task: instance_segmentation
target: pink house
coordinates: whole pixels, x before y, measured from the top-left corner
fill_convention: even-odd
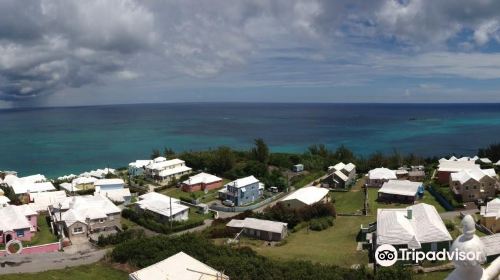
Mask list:
[[[0,207],[0,244],[9,242],[11,240],[15,239],[23,241],[30,241],[32,237],[37,230],[37,218],[38,214],[28,205],[21,205],[19,206],[9,205],[5,207]]]

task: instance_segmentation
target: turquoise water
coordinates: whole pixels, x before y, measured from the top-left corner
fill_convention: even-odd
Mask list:
[[[153,148],[171,147],[177,151],[196,150],[225,145],[240,149],[246,149],[250,147],[254,138],[263,137],[274,151],[303,152],[310,144],[321,143],[333,148],[343,144],[360,154],[368,154],[376,151],[391,152],[395,149],[405,153],[413,152],[422,155],[443,155],[451,153],[467,155],[475,154],[478,148],[500,141],[500,104],[425,105],[391,104],[235,104],[228,103],[209,104],[153,104],[60,108],[17,109],[0,111],[0,170],[16,170],[22,174],[41,173],[51,177],[99,168],[124,166],[136,159],[147,158]]]

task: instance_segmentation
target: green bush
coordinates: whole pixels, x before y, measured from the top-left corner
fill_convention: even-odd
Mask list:
[[[149,212],[141,213],[137,212],[131,209],[126,208],[122,210],[122,217],[130,220],[150,230],[160,233],[168,234],[181,231],[203,225],[203,220],[179,222],[177,221],[172,222],[172,228],[169,223],[163,223],[158,221],[153,215],[148,213]]]
[[[105,236],[101,235],[98,239],[97,244],[99,247],[103,247],[109,245],[114,245],[122,243],[126,241],[136,239],[143,238],[145,237],[144,230],[140,229],[128,229],[130,230],[125,230],[111,235]]]
[[[310,280],[316,279],[335,280],[373,279],[370,273],[363,267],[357,270],[330,265],[325,265],[303,261],[283,261],[273,260],[259,255],[248,247],[236,248],[215,245],[209,240],[194,234],[187,234],[175,237],[161,236],[131,240],[117,245],[111,254],[111,258],[117,262],[130,264],[142,268],[163,260],[181,251],[206,264],[218,270],[222,271],[232,279],[245,280],[257,279],[268,280],[274,279],[279,280]]]
[[[334,221],[333,217],[325,217],[321,218],[318,218],[310,220],[309,229],[316,231],[321,231],[330,227],[334,225]]]

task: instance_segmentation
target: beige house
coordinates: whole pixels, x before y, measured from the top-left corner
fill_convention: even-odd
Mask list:
[[[498,178],[494,169],[483,169],[475,168],[473,169],[468,169],[453,173],[450,174],[450,188],[456,195],[461,197],[464,202],[472,202],[481,199],[485,200],[495,196],[496,190],[498,187]]]
[[[499,233],[500,231],[500,198],[496,198],[488,202],[486,206],[482,206],[480,212],[481,217],[480,222],[481,224],[495,233]]]
[[[105,231],[112,232],[119,228],[121,221],[121,210],[106,197],[99,195],[86,195],[84,196],[77,196],[69,197],[63,201],[50,207],[50,214],[55,227],[62,227],[64,237],[67,237],[74,242],[76,239],[85,240],[92,234],[98,234]]]

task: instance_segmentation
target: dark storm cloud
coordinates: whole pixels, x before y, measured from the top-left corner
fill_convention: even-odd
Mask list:
[[[411,74],[427,73],[436,66],[434,57],[443,57],[439,74],[478,78],[478,68],[482,77],[497,78],[499,73],[490,63],[499,59],[476,53],[463,59],[472,62],[473,67],[455,63],[454,53],[448,50],[450,39],[456,39],[455,47],[470,52],[490,42],[500,42],[500,1],[469,0],[429,1],[418,0],[398,1],[346,1],[303,1],[299,0],[255,1],[168,1],[100,0],[78,1],[47,0],[31,1],[2,0],[0,4],[0,100],[18,100],[97,83],[115,83],[119,80],[181,77],[196,80],[223,75],[236,67],[247,66],[253,58],[261,68],[242,76],[257,78],[262,80],[243,82],[259,84],[286,84],[304,80],[304,84],[317,82],[318,76],[329,82],[336,77],[349,84],[350,80],[367,80],[372,68],[385,69],[376,73],[399,73],[403,70]],[[292,60],[305,63],[303,69],[310,69],[310,77],[303,71],[286,72],[292,70],[287,64]],[[375,50],[363,46],[377,41],[381,42]],[[408,48],[416,60],[408,64]],[[362,50],[352,55],[351,43]],[[264,69],[271,69],[272,73],[258,74]],[[384,45],[385,41],[396,42],[395,46]],[[398,57],[385,49],[396,49]],[[270,81],[270,77],[280,77],[275,81]],[[337,65],[331,61],[345,61]],[[274,59],[285,55],[284,60]],[[285,67],[279,66],[285,60]]]

